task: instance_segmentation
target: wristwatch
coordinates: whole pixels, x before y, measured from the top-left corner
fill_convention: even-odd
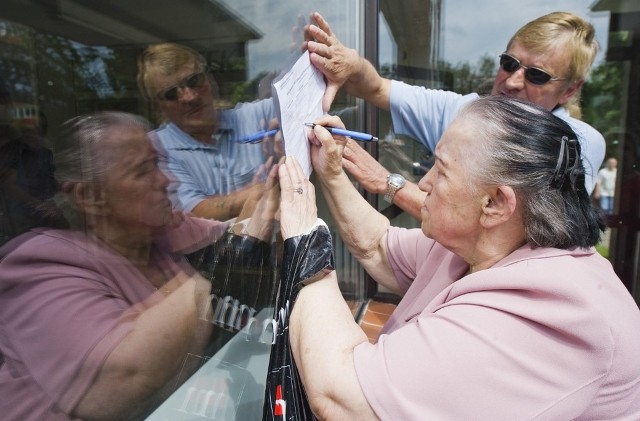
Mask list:
[[[404,187],[406,183],[406,179],[401,175],[396,173],[391,173],[387,178],[387,189],[384,198],[387,202],[392,203],[394,197],[398,190]]]

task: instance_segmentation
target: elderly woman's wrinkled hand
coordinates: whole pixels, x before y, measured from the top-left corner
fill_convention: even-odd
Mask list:
[[[260,240],[265,241],[270,237],[276,215],[279,208],[280,190],[277,185],[278,167],[281,164],[277,164],[270,167],[265,184],[263,189],[256,198],[251,199],[256,200],[255,204],[249,206],[250,215],[246,214],[247,210],[243,209],[238,218],[240,222],[246,217],[250,218],[245,229],[245,233]]]
[[[271,132],[275,130],[277,132],[272,136],[265,136],[264,140],[261,142],[263,155],[266,157],[271,158],[276,162],[280,160],[284,155],[284,143],[279,120],[275,118],[269,121],[266,131]]]
[[[314,169],[322,179],[330,179],[340,175],[342,172],[342,157],[344,148],[347,141],[346,137],[338,135],[333,135],[324,127],[342,128],[346,128],[339,117],[326,115],[314,121],[315,127],[309,132],[309,140],[311,144],[311,160]]]
[[[313,185],[306,177],[303,170],[297,160],[291,156],[287,156],[284,163],[279,168],[280,190],[280,218],[281,230],[283,239],[294,237],[307,233],[314,225],[317,219],[317,211],[315,197],[315,190]]]

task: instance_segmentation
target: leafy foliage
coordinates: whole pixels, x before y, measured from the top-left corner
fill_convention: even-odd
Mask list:
[[[625,62],[606,62],[594,68],[589,79],[582,88],[582,101],[583,119],[603,134],[607,144],[607,156],[618,156],[618,137],[623,131],[623,113],[625,96],[623,94],[623,82],[625,78]]]

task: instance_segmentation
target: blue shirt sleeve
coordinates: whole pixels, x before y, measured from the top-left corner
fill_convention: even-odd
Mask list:
[[[454,118],[461,107],[466,103],[478,99],[478,94],[461,95],[453,92],[440,90],[428,89],[418,86],[409,85],[403,82],[393,80],[391,85],[390,96],[390,106],[395,133],[410,136],[433,152],[437,143],[445,130]]]

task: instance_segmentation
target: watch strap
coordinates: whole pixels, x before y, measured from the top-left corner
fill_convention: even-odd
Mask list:
[[[387,186],[386,191],[384,196],[384,200],[390,203],[393,203],[393,199],[398,190],[399,190],[404,187],[405,182],[403,184],[399,186],[392,183],[390,181],[392,174],[387,175]]]

